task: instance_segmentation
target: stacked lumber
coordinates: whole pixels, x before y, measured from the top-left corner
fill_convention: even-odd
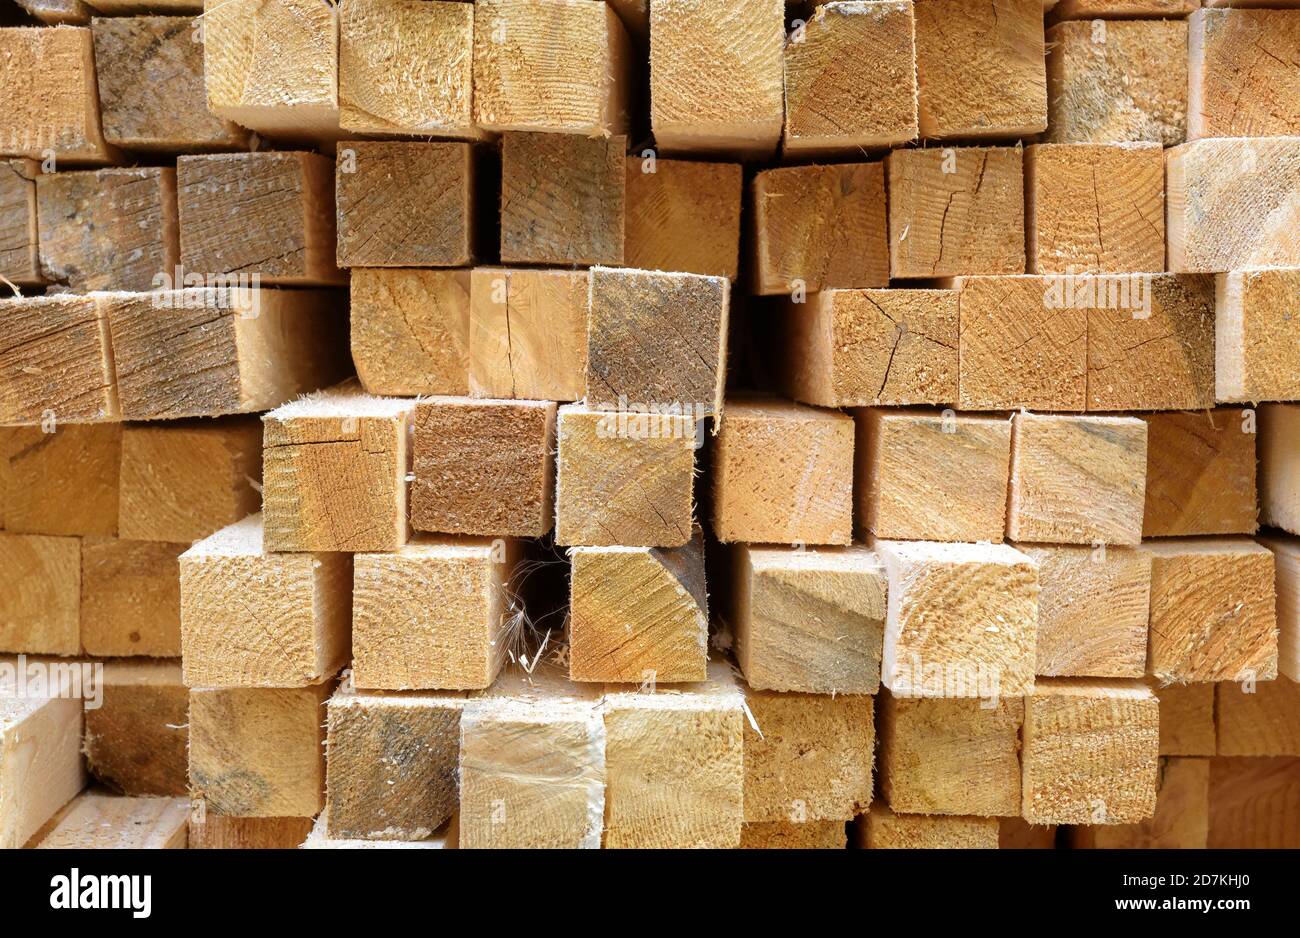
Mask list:
[[[23,0],[29,25],[0,27],[0,571],[0,847],[412,849],[599,848],[970,849],[1283,847],[1300,839],[1300,137],[1300,11],[1294,4],[1131,0],[857,0],[791,5],[780,0]]]

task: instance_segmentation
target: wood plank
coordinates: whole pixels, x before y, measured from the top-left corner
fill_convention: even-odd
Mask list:
[[[781,136],[783,121],[783,48],[785,44],[784,0],[757,0],[738,5],[725,0],[655,0],[650,9],[650,80],[651,124],[657,146],[667,153],[702,152],[760,159],[774,155]]]
[[[1259,543],[1273,552],[1275,560],[1276,606],[1277,622],[1279,629],[1279,673],[1293,681],[1300,682],[1300,542],[1296,538],[1284,536],[1259,537]]]
[[[360,381],[367,392],[376,395],[465,394],[469,392],[471,280],[468,270],[434,270],[354,267],[351,271],[350,346]]]
[[[1159,787],[1154,814],[1149,818],[1138,823],[1103,826],[1097,825],[1076,827],[1070,830],[1070,844],[1077,849],[1205,849],[1208,835],[1210,759],[1171,758],[1162,761]]]
[[[394,267],[415,266],[464,267],[474,262],[476,227],[472,204],[476,181],[475,162],[470,144],[455,142],[349,141],[338,149],[335,179],[337,198],[337,262],[339,267]]]
[[[874,694],[879,690],[887,582],[883,566],[874,552],[863,547],[806,550],[738,545],[734,551],[730,617],[735,655],[749,686],[758,690],[795,691],[818,694]]]
[[[466,702],[461,694],[394,694],[358,691],[342,686],[328,701],[326,780],[327,788],[327,835],[336,839],[416,841],[431,837],[457,809],[461,714]]]
[[[67,656],[81,654],[80,627],[80,589],[81,547],[79,538],[7,533],[0,533],[0,568],[6,569],[11,587],[0,593],[0,649],[10,652]]]
[[[1300,400],[1300,268],[1234,271],[1216,276],[1216,383],[1215,396],[1218,401]]]
[[[907,698],[885,693],[880,697],[880,776],[883,794],[894,812],[931,815],[1018,816],[1021,809],[1021,771],[1018,755],[1020,730],[1024,719],[1024,701],[1018,697],[996,700]]]
[[[1099,548],[1068,545],[1021,545],[1017,547],[1038,563],[1040,588],[1035,674],[1051,677],[1141,678],[1145,673],[1151,575],[1151,557],[1141,551],[1120,547]]]
[[[1214,756],[1217,748],[1217,732],[1215,718],[1215,701],[1217,685],[1212,683],[1176,684],[1161,686],[1155,680],[1148,681],[1160,700],[1160,756]]]
[[[997,849],[999,842],[999,821],[993,818],[896,814],[885,804],[878,802],[855,822],[854,843],[860,849]]]
[[[712,482],[712,523],[714,535],[722,542],[845,545],[852,541],[854,423],[850,417],[839,412],[812,408],[779,399],[754,397],[731,400],[713,449]]]
[[[745,823],[742,827],[740,849],[846,849],[846,825],[840,821],[820,821],[794,822],[782,821]]]
[[[1144,416],[1148,429],[1145,511],[1142,530],[1144,537],[1221,534],[1253,534],[1257,528],[1256,467],[1256,428],[1246,410],[1220,407],[1210,412],[1157,413]]]
[[[398,0],[345,0],[339,6],[338,98],[340,128],[349,133],[372,133],[476,139],[482,135],[473,124],[473,47],[475,6],[457,2]]]
[[[709,618],[706,592],[703,539],[698,531],[686,546],[670,550],[621,547],[580,547],[570,550],[569,651],[569,679],[581,682],[672,683],[706,681]]]
[[[71,698],[10,697],[7,692],[0,695],[0,797],[0,849],[18,849],[28,842],[54,814],[81,791],[87,781],[81,755],[82,701]]]
[[[52,422],[95,422],[119,419],[117,388],[107,320],[96,301],[91,297],[63,295],[59,296],[0,299],[0,424],[41,424],[47,426]]]
[[[204,815],[277,818],[314,816],[324,807],[326,702],[333,689],[331,681],[311,687],[281,689],[261,688],[192,689],[190,693],[189,744],[189,773],[192,798],[202,803]]]
[[[532,674],[508,672],[491,692],[468,700],[461,720],[459,846],[463,848],[516,849],[599,849],[606,804],[606,741],[598,694],[569,684],[559,671],[544,666]]]
[[[177,16],[96,17],[91,24],[104,139],[110,144],[137,151],[170,153],[246,148],[249,137],[246,129],[208,112],[203,73],[204,44],[193,37],[197,26],[191,19]]]
[[[957,544],[926,542],[880,541],[876,545],[888,573],[889,587],[881,682],[898,696],[967,697],[1022,696],[1034,687],[1038,568],[1030,557],[1004,544]]]
[[[111,536],[117,533],[122,430],[120,424],[53,424],[47,434],[45,428],[32,426],[6,429],[6,450],[0,461],[7,461],[8,496],[5,500],[4,527],[8,532],[55,535]]]
[[[541,131],[595,137],[626,134],[629,126],[629,98],[632,92],[632,45],[617,13],[603,2],[588,0],[552,0],[543,4],[530,0],[480,0],[475,6],[473,55],[474,77],[474,118],[478,126],[489,131]]]
[[[866,695],[842,695],[834,696],[754,690],[743,686],[748,714],[744,730],[744,816],[746,821],[850,821],[871,803],[875,744],[873,698]]]
[[[301,846],[312,829],[313,819],[309,817],[262,818],[258,817],[224,817],[213,814],[205,816],[203,822],[196,822],[192,817],[189,826],[189,849],[218,849],[231,850],[254,849],[292,849]]]
[[[472,396],[502,399],[579,400],[585,395],[590,274],[584,270],[549,270],[487,267],[473,269],[470,280],[469,347],[469,386]]]
[[[1300,684],[1283,677],[1276,680],[1240,685],[1225,682],[1216,685],[1217,754],[1221,756],[1300,756]]]
[[[743,820],[744,776],[743,753],[744,698],[725,663],[711,663],[707,682],[650,692],[613,687],[607,689],[604,706],[606,778],[604,847],[608,849],[738,848]]]
[[[262,453],[259,422],[254,417],[238,417],[216,421],[129,425],[123,429],[119,537],[129,540],[192,543],[257,511],[260,500],[259,484],[262,476]]]
[[[40,172],[40,164],[32,159],[0,160],[0,277],[19,286],[36,286],[43,283],[39,265],[37,209],[35,180]]]
[[[1136,546],[1142,537],[1147,454],[1147,425],[1138,418],[1034,414],[1021,411],[1013,416],[1007,533],[1015,541]]]
[[[1149,664],[1150,673],[1165,683],[1250,680],[1269,681],[1277,677],[1278,653],[1273,554],[1248,538],[1202,539],[1157,540],[1145,543],[1141,549],[1152,554],[1152,571]]]
[[[698,433],[704,432],[692,414],[619,413],[596,411],[578,403],[559,407],[557,418],[556,544],[567,546],[630,546],[679,547],[690,541],[693,523],[693,486]]]
[[[446,849],[456,847],[455,816],[434,835],[425,839],[412,841],[386,840],[344,839],[331,837],[328,831],[329,819],[328,810],[320,815],[312,825],[309,820],[310,832],[302,843],[291,845],[303,849]]]
[[[1157,697],[1141,682],[1049,678],[1038,681],[1025,701],[1022,757],[1022,817],[1034,824],[1134,824],[1152,816],[1156,809],[1159,762],[1159,718]]]
[[[208,111],[268,136],[293,140],[337,139],[339,135],[338,56],[338,6],[305,0],[204,0],[204,67]]]
[[[334,291],[263,289],[237,284],[230,277],[231,285],[144,293],[105,293],[97,296],[109,322],[118,381],[118,396],[124,419],[147,420],[208,417],[269,410],[299,395],[334,383],[351,372],[343,340],[345,329],[344,298]]]
[[[335,268],[336,235],[333,172],[329,158],[310,152],[255,152],[206,155],[184,155],[177,159],[181,262],[186,270],[209,276],[240,274],[258,278],[254,283],[306,286],[345,283],[345,275]],[[242,4],[225,1],[222,11]]]
[[[856,430],[855,507],[859,529],[882,539],[949,541],[1001,541],[1005,529],[1008,485],[1011,460],[1012,422],[1003,417],[873,408],[855,412]]]
[[[105,141],[102,134],[91,30],[81,26],[59,26],[52,28],[0,28],[0,128],[0,155],[45,160],[51,153],[58,162],[100,164],[114,162],[122,155]]]
[[[1201,0],[1061,0],[1051,8],[1050,14],[1057,19],[1079,19],[1144,17],[1177,17],[1189,13],[1200,5]]]
[[[628,140],[623,136],[589,138],[576,135],[509,131],[502,138],[501,179],[500,262],[507,264],[545,264],[560,265],[623,264],[625,253],[624,219],[626,186],[624,160]]]
[[[189,805],[185,799],[153,797],[127,797],[91,790],[78,796],[69,806],[56,825],[34,845],[34,849],[130,849],[187,849]]]
[[[624,262],[630,268],[694,273],[737,280],[738,272],[744,175],[740,163],[715,163],[645,157],[644,151],[629,156],[626,161],[625,249]]]
[[[524,623],[522,604],[514,594],[516,566],[521,552],[517,541],[480,538],[433,538],[421,536],[389,553],[360,553],[354,559],[352,609],[353,682],[359,687],[384,690],[429,689],[470,690],[490,687],[512,651],[513,642]]]
[[[699,419],[709,416],[720,419],[723,411],[730,304],[730,282],[722,278],[682,273],[664,273],[595,267],[591,271],[586,364],[586,400],[601,409],[675,405]]]
[[[893,278],[926,278],[969,275],[1024,274],[1025,268],[1023,151],[1018,147],[970,147],[897,150],[888,155],[890,274]]]
[[[1051,26],[1046,33],[1047,50],[1048,122],[1046,141],[1054,143],[1111,143],[1149,141],[1168,147],[1182,143],[1186,135],[1188,104],[1187,62],[1188,50],[1187,21],[1178,19],[1154,20],[1104,20],[1100,28],[1086,21],[1068,21]]]
[[[832,288],[886,287],[888,283],[884,161],[867,163],[781,167],[756,173],[750,186],[753,221],[752,289],[759,295],[797,295]]]
[[[1295,534],[1300,534],[1300,458],[1296,458],[1300,445],[1300,404],[1270,404],[1258,409],[1259,439],[1257,445],[1259,461],[1258,485],[1261,523],[1274,526]]]
[[[263,516],[257,513],[202,540],[180,555],[180,618],[186,686],[299,687],[317,684],[335,675],[348,659],[352,574],[351,556],[338,553],[268,553],[264,546]]]
[[[1193,11],[1189,17],[1189,89],[1188,140],[1212,137],[1255,137],[1300,134],[1300,82],[1295,65],[1300,56],[1300,14],[1283,10],[1244,10],[1208,9]]]
[[[831,407],[886,405],[954,404],[958,397],[958,293],[953,290],[909,289],[835,290],[813,294],[804,304],[789,302],[782,312],[782,361],[785,392],[799,402]]]
[[[100,708],[86,708],[84,749],[90,773],[101,783],[128,796],[185,796],[188,791],[187,764],[189,692],[183,683],[179,660],[128,659],[104,662],[100,681],[103,699]]]
[[[1300,805],[1300,758],[1218,758],[1211,760],[1209,831],[1207,845],[1210,849],[1295,849],[1300,846],[1300,826],[1296,820]]]
[[[1300,135],[1249,139],[1200,139],[1169,150],[1166,155],[1168,262],[1172,271],[1218,273],[1244,268],[1271,266],[1300,267],[1300,238],[1295,221],[1299,212],[1294,194],[1300,183]]]
[[[81,641],[86,654],[108,657],[178,657],[181,652],[180,587],[179,555],[188,548],[188,544],[123,540],[111,537],[85,537],[82,542],[81,563]]]
[[[372,397],[350,383],[285,404],[263,417],[263,499],[265,548],[269,551],[346,551],[395,550],[405,543],[409,532],[406,476],[410,468],[410,425],[414,402],[405,399]]]
[[[31,16],[47,25],[88,25],[92,13],[92,8],[79,0],[17,0],[17,4]]]

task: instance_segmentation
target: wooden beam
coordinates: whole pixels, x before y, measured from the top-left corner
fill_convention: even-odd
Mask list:
[[[129,425],[123,429],[119,536],[129,540],[192,543],[258,510],[262,458],[259,424],[255,418],[235,418],[218,421]]]
[[[104,139],[111,145],[146,152],[188,152],[245,148],[248,143],[248,130],[208,112],[203,77],[204,44],[195,40],[196,24],[189,18],[177,16],[137,16],[133,17],[95,18],[91,24]]]
[[[881,162],[782,167],[759,172],[751,182],[753,223],[752,289],[759,295],[799,295],[824,289],[886,287],[889,279],[885,200],[885,163]]]
[[[111,537],[85,537],[81,544],[81,641],[86,654],[107,657],[178,657],[181,653],[180,586],[178,558],[188,544],[123,540]]]
[[[475,397],[567,401],[581,400],[585,393],[590,273],[584,270],[547,270],[489,267],[476,269],[471,273],[469,328],[469,390]]]
[[[79,0],[17,0],[17,4],[31,16],[48,26],[59,25],[88,25],[93,12],[92,8]]]
[[[1153,679],[1148,681],[1159,698],[1160,708],[1160,756],[1214,756],[1217,749],[1217,733],[1215,715],[1216,684],[1206,683],[1160,685]]]
[[[37,286],[44,282],[40,271],[38,248],[38,222],[35,179],[40,173],[40,165],[32,159],[0,160],[0,276],[19,286]]]
[[[1033,824],[1133,824],[1152,816],[1155,810],[1158,782],[1159,718],[1157,697],[1141,682],[1106,682],[1061,678],[1039,680],[1025,701],[1025,719],[1022,736],[1022,816]]]
[[[880,776],[883,794],[894,812],[931,815],[1018,816],[1021,808],[1021,770],[1018,756],[1020,731],[1024,718],[1024,700],[1015,697],[991,701],[971,699],[929,699],[898,697],[885,693],[881,695],[880,748]]]
[[[1295,350],[1300,342],[1300,268],[1234,271],[1216,276],[1216,383],[1215,396],[1218,401],[1300,400],[1300,369]]]
[[[1300,134],[1300,88],[1296,80],[1294,63],[1300,54],[1300,14],[1282,10],[1197,9],[1189,15],[1189,89],[1188,140],[1212,137],[1256,137]],[[1242,61],[1251,61],[1249,68],[1242,68]]]
[[[908,149],[891,151],[888,157],[890,273],[893,278],[927,278],[970,275],[997,275],[1024,274],[1025,266],[1023,150],[1018,146]]]
[[[0,648],[9,652],[68,656],[81,654],[80,627],[80,590],[81,546],[79,538],[6,533],[0,533],[0,565],[11,579],[9,588],[0,593]]]
[[[212,277],[230,273],[259,278],[252,283],[304,286],[345,283],[346,276],[335,267],[336,231],[333,174],[329,158],[310,152],[255,152],[206,155],[185,155],[177,159],[181,262],[186,270]]]
[[[87,0],[88,5],[98,13],[111,16],[138,15],[151,11],[173,15],[199,13],[203,12],[203,0],[92,0]]]
[[[885,804],[877,802],[855,822],[854,844],[861,849],[997,849],[999,844],[999,821],[995,818],[896,814]]]
[[[1276,610],[1279,633],[1279,673],[1293,681],[1300,682],[1300,541],[1293,537],[1279,536],[1261,537],[1258,542],[1273,552],[1275,560]]]
[[[264,818],[260,817],[224,817],[209,813],[201,823],[190,818],[188,849],[220,849],[231,850],[254,849],[293,849],[302,846],[312,828],[313,819],[309,817]]]
[[[89,849],[187,849],[189,805],[185,799],[152,797],[127,797],[89,789],[77,797],[62,811],[56,823],[45,831],[33,845],[34,849],[82,850]]]
[[[583,682],[671,683],[705,681],[708,652],[708,605],[706,593],[704,543],[699,531],[686,546],[670,550],[629,547],[581,547],[570,550],[569,673],[571,680]]]
[[[98,781],[129,796],[183,796],[188,792],[187,763],[189,692],[183,684],[180,661],[129,659],[104,662],[100,684],[103,699],[100,708],[86,708],[84,750],[89,770]]]
[[[204,814],[244,817],[314,817],[324,807],[326,702],[333,688],[331,681],[314,686],[288,689],[252,688],[191,689],[189,725],[189,773],[192,798],[201,802]]]
[[[341,686],[328,701],[326,778],[327,790],[327,830],[330,838],[349,839],[413,841],[430,838],[457,809],[461,714],[466,702],[460,694],[426,694],[414,695],[362,692]]]
[[[1256,465],[1257,426],[1247,411],[1236,408],[1220,408],[1210,412],[1176,412],[1151,414],[1143,417],[1148,427],[1146,487],[1143,537],[1153,537],[1220,534],[1253,534],[1257,528]]]
[[[604,705],[606,778],[604,846],[608,849],[738,848],[743,818],[744,780],[743,750],[744,698],[725,664],[711,662],[708,682],[654,692],[608,687]]]
[[[1221,756],[1300,756],[1300,685],[1284,677],[1243,686],[1227,682],[1216,684],[1217,754]]]
[[[1300,760],[1292,758],[1215,758],[1210,763],[1209,829],[1207,847],[1213,849],[1295,849],[1300,846],[1300,827],[1292,807],[1300,797]]]
[[[471,273],[465,270],[433,270],[356,267],[351,270],[350,321],[352,358],[365,391],[376,395],[465,394],[469,392]]]
[[[478,126],[489,131],[540,131],[596,137],[624,134],[628,131],[632,72],[632,48],[626,31],[616,12],[604,2],[566,0],[538,3],[533,0],[482,0],[475,4],[473,53],[474,87],[474,117]]]
[[[749,686],[758,690],[793,691],[820,694],[874,694],[879,690],[887,582],[877,554],[863,547],[806,550],[739,545],[734,549],[730,615],[735,655]]]
[[[1075,19],[1145,17],[1178,17],[1188,14],[1199,6],[1200,0],[1061,0],[1050,9],[1050,15],[1058,20]]]
[[[414,2],[410,0],[345,0],[339,6],[339,61],[338,68],[339,126],[351,134],[374,133],[475,139],[483,135],[475,128],[473,110],[473,69],[474,5],[456,2]]]
[[[180,557],[180,611],[185,683],[191,687],[299,687],[317,684],[334,676],[348,660],[352,573],[351,556],[339,553],[268,553],[264,547],[263,515],[257,514],[227,527],[194,545]]]
[[[1010,493],[1007,511],[1007,535],[1016,541],[1077,544],[1138,545],[1142,536],[1147,454],[1147,426],[1139,418],[1033,414],[1021,411],[1012,418]]]
[[[516,541],[462,538],[436,539],[422,536],[390,552],[357,554],[354,561],[352,608],[353,681],[358,687],[383,690],[432,689],[468,690],[489,688],[512,652],[512,644],[524,622],[522,605],[515,595],[515,572],[521,549]]]
[[[1208,827],[1210,762],[1206,759],[1173,758],[1161,760],[1160,781],[1154,812],[1151,817],[1138,823],[1105,826],[1097,825],[1075,827],[1070,830],[1070,844],[1076,849],[1204,849],[1207,841]]]
[[[417,402],[413,420],[413,477],[410,495],[410,519],[415,530],[486,536],[541,537],[549,532],[554,522],[553,495],[554,486],[555,404],[549,401],[505,401],[442,397]]]
[[[1033,689],[1037,624],[1038,568],[1031,558],[1003,544],[958,544],[923,542],[881,541],[876,544],[890,578],[882,667],[882,683],[898,696],[977,697],[1021,696]]]
[[[46,160],[51,154],[58,162],[100,164],[114,162],[122,155],[104,140],[101,128],[92,36],[89,28],[69,26],[50,28],[0,28],[0,116],[0,155]]]
[[[1053,285],[1050,278],[1030,277],[962,277],[955,282],[959,290],[960,339],[959,407],[968,410],[995,410],[1019,408],[1071,411],[1083,411],[1087,399],[1088,311],[1046,299]]]
[[[856,430],[855,504],[858,528],[879,538],[942,541],[1000,541],[1004,537],[1013,424],[1003,417],[872,408],[855,412]]]
[[[1300,534],[1300,459],[1296,458],[1300,446],[1300,404],[1269,404],[1258,409],[1258,444],[1259,468],[1258,485],[1261,523],[1274,526],[1294,534]]]
[[[335,175],[337,198],[337,262],[339,267],[465,267],[473,262],[476,244],[475,215],[472,209],[476,174],[472,146],[457,142],[349,141],[339,147]]]
[[[693,521],[693,487],[698,419],[689,414],[659,414],[597,411],[576,403],[560,407],[557,417],[556,543],[566,546],[634,546],[679,547],[691,540]]]
[[[1046,140],[1053,143],[1083,143],[1158,142],[1167,147],[1182,143],[1186,134],[1188,103],[1187,65],[1188,31],[1185,19],[1107,20],[1098,22],[1070,21],[1051,26],[1046,33],[1047,50],[1048,120]]]
[[[825,821],[792,822],[782,821],[745,823],[742,827],[740,849],[829,849],[844,850],[847,844],[845,823],[837,820]]]
[[[927,138],[1012,138],[1035,134],[1047,128],[1048,109],[1042,24],[1043,8],[1039,0],[1007,0],[994,5],[976,0],[918,0],[915,4],[917,64],[920,101],[920,135]],[[975,47],[984,50],[978,57],[970,53]]]
[[[631,268],[710,275],[736,280],[738,272],[744,173],[739,163],[713,163],[645,157],[643,151],[626,157],[625,264]]]
[[[0,849],[18,849],[24,846],[56,812],[79,793],[87,782],[81,756],[82,704],[80,700],[66,697],[48,698],[10,696],[0,693],[0,796]]]
[[[698,419],[708,416],[722,418],[730,305],[730,283],[725,278],[680,273],[665,273],[596,267],[591,270],[586,366],[586,399],[590,405],[603,409],[665,405],[677,405]]]
[[[825,695],[761,691],[743,687],[748,715],[744,728],[744,815],[746,822],[767,821],[813,822],[830,820],[849,821],[872,802],[875,739],[872,696],[864,695]]]
[[[1022,544],[1017,547],[1038,564],[1040,584],[1035,674],[1048,677],[1142,678],[1145,674],[1152,560],[1148,554],[1131,548]]]
[[[399,840],[374,840],[334,838],[329,835],[329,818],[327,810],[317,818],[314,824],[309,824],[310,832],[302,843],[298,845],[301,849],[446,849],[456,847],[455,816],[436,833],[431,837],[415,841]]]
[[[783,121],[783,50],[785,43],[784,0],[757,0],[736,6],[728,0],[655,0],[650,9],[650,80],[651,122],[656,144],[665,153],[702,152],[760,159],[774,155],[781,136]]]
[[[543,666],[530,675],[517,671],[506,674],[489,693],[468,700],[461,720],[459,846],[463,848],[527,849],[598,849],[609,794],[606,790],[606,734],[597,693],[570,685],[558,670]]]
[[[8,496],[5,500],[3,528],[12,533],[99,536],[112,537],[118,530],[119,478],[122,433],[120,424],[54,424],[49,432],[34,426],[9,428],[4,431],[8,444],[0,462],[7,461]]]
[[[405,544],[409,530],[406,476],[410,467],[410,425],[414,402],[402,399],[372,397],[351,383],[291,402],[263,416],[263,498],[265,548],[269,551],[349,551],[394,550]]]
[[[625,155],[628,140],[621,136],[592,138],[566,134],[511,132],[502,137],[502,183],[500,233],[500,261],[506,264],[596,265],[624,263]]]
[[[1164,179],[1163,150],[1156,142],[1121,144],[1036,144],[1025,149],[1027,268],[1030,273],[1082,273],[1163,271],[1165,264]]]
[[[1170,149],[1166,154],[1168,262],[1172,271],[1218,273],[1250,267],[1300,267],[1300,233],[1287,220],[1296,188],[1300,185],[1300,135],[1245,139],[1202,139]]]
[[[0,300],[0,425],[111,421],[119,418],[115,371],[106,318],[94,297],[62,295]]]
[[[1148,670],[1163,683],[1178,682],[1272,680],[1277,677],[1278,653],[1273,554],[1248,538],[1160,540],[1145,543],[1142,549],[1153,556]]]
[[[203,30],[204,44],[204,69],[208,109],[214,114],[270,137],[297,140],[331,140],[339,138],[338,53],[338,6],[307,0],[204,0]]]

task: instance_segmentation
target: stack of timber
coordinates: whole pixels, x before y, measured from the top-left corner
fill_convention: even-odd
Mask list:
[[[1175,848],[1300,846],[1300,138],[1300,5],[1292,0],[339,0],[22,0],[0,29],[0,785],[0,848]]]

